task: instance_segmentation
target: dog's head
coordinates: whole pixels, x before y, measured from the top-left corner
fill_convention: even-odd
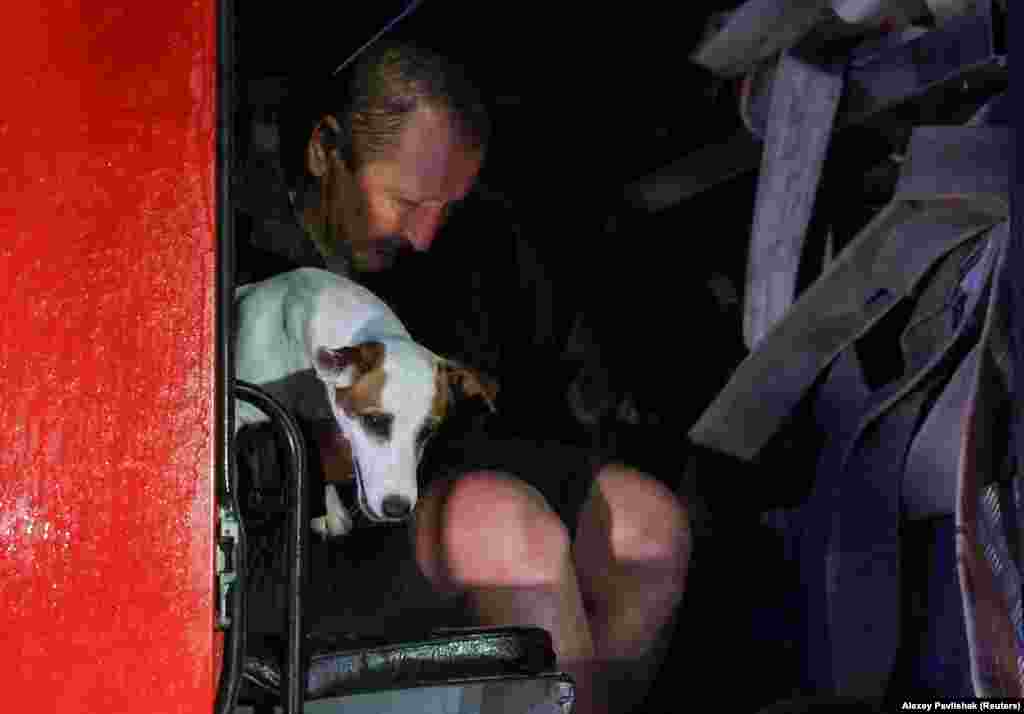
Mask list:
[[[372,521],[399,521],[410,517],[417,502],[417,469],[425,447],[448,413],[455,395],[480,396],[493,411],[498,388],[497,383],[482,372],[438,356],[409,340],[371,341],[335,349],[321,348],[317,351],[315,369],[327,388],[328,399],[342,433],[349,445],[357,486],[360,510]]]

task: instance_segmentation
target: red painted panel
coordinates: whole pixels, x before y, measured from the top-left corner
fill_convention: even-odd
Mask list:
[[[0,121],[0,505],[0,709],[19,712],[110,713],[212,712],[220,643],[213,633],[212,537],[214,440],[215,2],[149,2],[134,0],[34,0],[5,4]]]

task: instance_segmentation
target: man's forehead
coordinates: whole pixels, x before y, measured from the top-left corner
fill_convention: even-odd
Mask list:
[[[482,151],[471,146],[461,139],[446,112],[428,108],[415,110],[401,133],[398,144],[383,160],[369,164],[367,168],[373,168],[383,187],[418,201],[445,201],[461,199],[473,186],[482,163]]]

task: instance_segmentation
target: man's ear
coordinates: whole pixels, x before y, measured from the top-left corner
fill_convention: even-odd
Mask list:
[[[325,115],[316,126],[312,133],[306,149],[306,167],[311,175],[319,179],[325,176],[328,170],[331,153],[337,149],[340,137],[340,124],[333,115]]]
[[[481,371],[452,360],[442,358],[440,365],[444,371],[450,387],[458,390],[466,397],[480,396],[492,412],[496,411],[495,402],[499,389],[498,381]]]
[[[384,358],[385,346],[377,340],[334,349],[320,346],[316,353],[314,363],[315,371],[322,380],[341,386],[350,385],[358,375],[365,374],[378,366]]]

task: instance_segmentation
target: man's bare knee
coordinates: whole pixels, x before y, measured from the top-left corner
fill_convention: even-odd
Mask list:
[[[452,593],[458,589],[452,581],[445,564],[442,543],[442,521],[445,500],[451,488],[450,480],[434,482],[420,498],[416,507],[412,531],[414,552],[419,569],[436,590],[442,593]]]
[[[567,530],[540,493],[528,484],[509,475],[488,471],[465,474],[454,484],[445,503],[442,527],[442,540],[448,573],[459,588],[557,586],[569,557],[570,547]]]
[[[656,479],[626,466],[614,464],[602,468],[597,480],[600,493],[607,504],[610,521],[610,544],[613,559],[620,564],[683,565],[688,561],[691,547],[690,519],[684,503],[666,486]]]

